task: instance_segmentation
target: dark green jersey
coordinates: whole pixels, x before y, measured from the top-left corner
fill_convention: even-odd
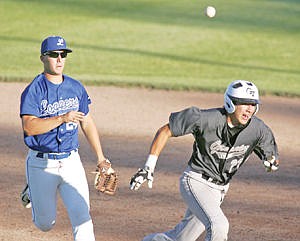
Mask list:
[[[179,112],[171,113],[169,120],[169,125],[173,136],[180,136],[192,133],[195,139],[193,147],[193,152],[188,164],[195,170],[201,173],[204,173],[224,184],[228,183],[238,169],[248,158],[250,154],[254,151],[261,160],[265,160],[273,155],[278,160],[278,154],[276,142],[271,129],[261,120],[255,116],[252,117],[246,126],[242,126],[229,128],[226,120],[227,116],[226,112],[224,108],[216,108],[204,110],[196,107],[192,107]]]

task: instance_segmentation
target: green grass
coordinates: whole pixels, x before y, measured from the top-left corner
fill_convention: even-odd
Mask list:
[[[246,79],[254,81],[262,93],[290,96],[300,96],[300,53],[299,49],[300,35],[300,2],[295,0],[280,1],[272,0],[223,1],[173,0],[51,0],[13,0],[5,1],[1,0],[0,5],[0,49],[2,56],[0,60],[0,81],[29,81],[42,70],[39,54],[41,41],[49,35],[63,35],[74,52],[68,58],[65,73],[88,84],[100,85],[143,86],[155,88],[197,90],[216,91],[223,92],[230,81],[237,79]],[[217,16],[211,20],[203,15],[205,6],[213,3],[217,10]]]

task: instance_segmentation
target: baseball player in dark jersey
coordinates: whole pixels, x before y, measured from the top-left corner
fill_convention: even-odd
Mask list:
[[[23,192],[22,199],[25,204],[31,203],[33,222],[40,230],[45,231],[51,230],[56,221],[57,193],[59,193],[68,212],[72,227],[74,240],[91,241],[95,240],[92,220],[90,215],[89,192],[86,176],[78,151],[78,126],[80,125],[84,134],[96,155],[99,163],[107,160],[103,154],[97,129],[89,110],[90,99],[82,84],[68,76],[63,74],[64,67],[67,56],[72,50],[67,48],[65,40],[59,36],[51,36],[42,41],[40,58],[44,66],[44,71],[35,77],[33,81],[26,87],[21,96],[20,113],[24,134],[24,141],[29,149],[26,162],[26,175],[28,186]]]
[[[157,160],[166,143],[169,138],[192,134],[195,138],[192,154],[187,167],[180,179],[180,191],[183,198],[188,207],[182,221],[171,230],[163,233],[156,233],[146,236],[142,241],[194,241],[206,230],[205,241],[226,241],[228,235],[229,223],[220,206],[229,187],[230,180],[237,171],[247,160],[252,151],[261,159],[266,171],[277,171],[279,163],[277,146],[271,130],[264,122],[255,116],[259,108],[259,95],[257,87],[251,82],[242,80],[236,80],[229,85],[224,95],[224,107],[220,108],[204,109],[193,107],[171,114],[168,123],[159,129],[151,145],[150,153],[144,167],[138,171],[131,179],[130,186],[132,190],[137,190],[146,180],[150,189],[153,181],[153,174]]]

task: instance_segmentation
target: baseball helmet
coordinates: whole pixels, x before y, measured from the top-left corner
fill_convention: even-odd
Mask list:
[[[230,83],[225,92],[224,97],[224,106],[227,113],[234,113],[235,109],[235,105],[240,104],[256,104],[256,110],[254,114],[256,114],[259,108],[259,93],[257,88],[252,82],[244,80],[237,80]]]

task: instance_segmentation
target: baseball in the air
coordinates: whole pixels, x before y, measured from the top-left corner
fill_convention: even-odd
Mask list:
[[[205,10],[205,15],[210,18],[211,18],[215,17],[216,13],[216,9],[212,6],[207,6]]]

